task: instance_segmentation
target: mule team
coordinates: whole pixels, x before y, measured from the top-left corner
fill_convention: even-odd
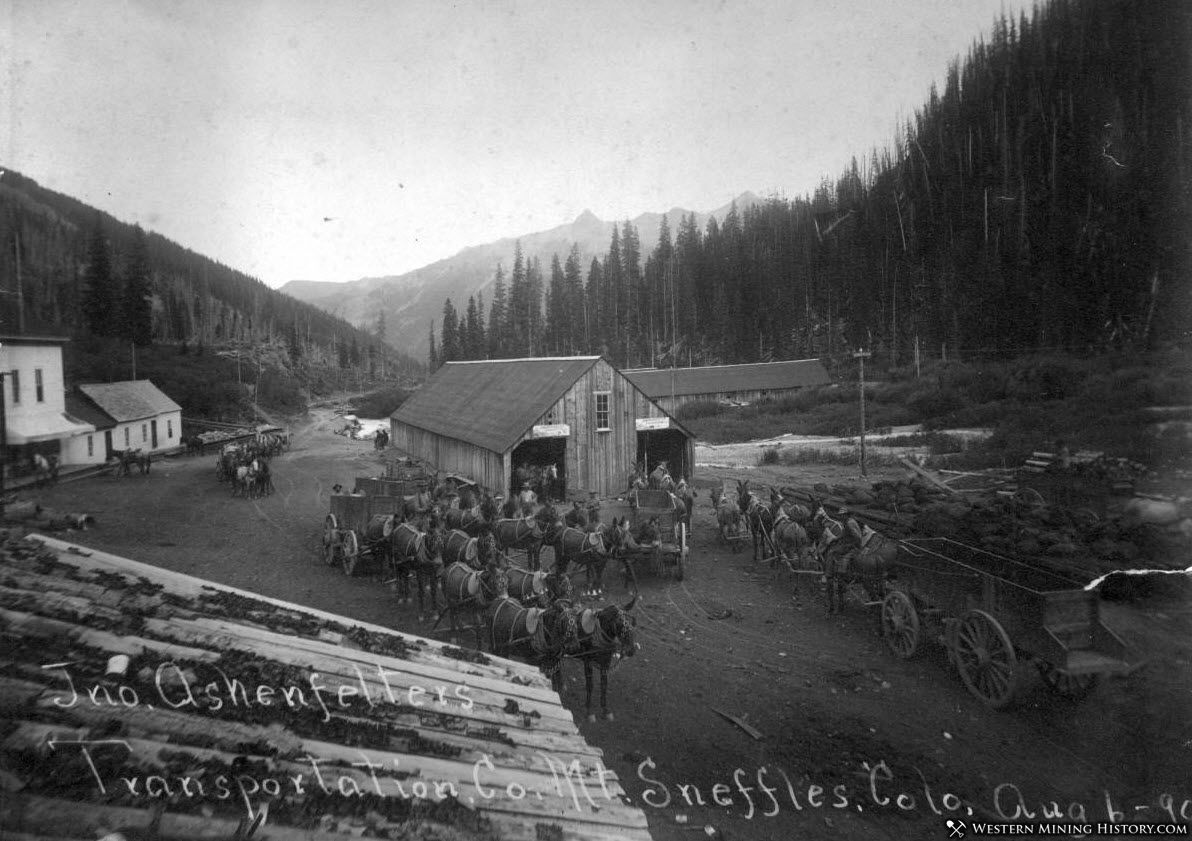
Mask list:
[[[227,481],[231,483],[233,497],[240,496],[250,499],[271,494],[274,490],[269,459],[287,449],[290,442],[290,435],[269,433],[252,440],[237,444],[224,444],[216,464],[217,479],[221,482]]]
[[[435,616],[435,629],[448,618],[453,636],[459,635],[461,619],[468,621],[480,647],[483,632],[487,632],[489,648],[500,656],[518,656],[541,667],[558,692],[562,690],[561,669],[564,657],[576,657],[584,663],[588,714],[592,719],[593,672],[600,671],[600,705],[605,718],[612,718],[607,702],[608,674],[614,663],[636,651],[632,611],[636,597],[624,606],[613,604],[597,609],[580,606],[574,598],[568,573],[573,564],[587,571],[590,591],[599,593],[605,565],[636,544],[626,517],[602,523],[598,506],[576,504],[562,515],[550,501],[540,505],[526,482],[522,493],[501,505],[487,492],[441,484],[431,492],[405,497],[401,513],[390,514],[389,537],[380,547],[385,572],[392,577],[400,598],[411,603],[416,592],[420,622]],[[543,546],[551,546],[555,562],[549,571],[541,568],[540,557]],[[512,566],[508,554],[515,549],[526,552],[527,568]]]
[[[754,495],[747,480],[737,480],[737,500],[732,500],[722,493],[714,493],[712,499],[720,535],[727,540],[736,536],[742,525],[748,528],[753,547],[753,559],[759,561],[759,551],[771,553],[771,565],[781,559],[790,568],[789,557],[802,565],[818,562],[826,580],[829,613],[843,610],[845,592],[851,583],[861,582],[871,599],[877,599],[880,581],[897,554],[897,543],[849,516],[843,523],[831,517],[821,503],[811,506],[789,502],[772,488],[768,505]]]

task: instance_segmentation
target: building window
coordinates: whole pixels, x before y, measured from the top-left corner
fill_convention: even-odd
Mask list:
[[[93,436],[88,435],[87,438],[87,453],[88,457],[92,457],[94,454],[94,445]]]
[[[130,427],[124,427],[124,442],[126,448],[130,446]]]
[[[148,428],[147,424],[142,424],[142,441],[145,442],[148,440]]]
[[[610,392],[595,392],[596,429],[599,431],[608,431],[610,428],[610,412],[609,408],[610,398]]]
[[[172,439],[173,435],[172,430],[172,419],[167,419],[167,438]]]
[[[553,425],[558,423],[556,411],[553,406],[545,415],[542,422],[545,425]]]
[[[35,390],[36,402],[44,402],[44,394],[43,373],[42,369],[35,369]]]
[[[11,371],[12,393],[12,404],[20,404],[20,390],[19,371],[15,369]]]

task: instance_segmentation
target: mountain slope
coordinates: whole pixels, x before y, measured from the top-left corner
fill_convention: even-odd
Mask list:
[[[552,255],[564,261],[575,243],[578,247],[585,276],[592,259],[606,253],[616,223],[600,219],[587,209],[572,222],[548,230],[466,248],[455,255],[401,275],[367,278],[342,284],[295,279],[281,287],[282,292],[360,326],[374,323],[379,312],[385,312],[388,343],[416,358],[425,358],[429,323],[441,317],[444,300],[448,298],[462,311],[471,295],[484,293],[486,304],[491,300],[491,287],[498,264],[504,267],[507,276],[513,262],[515,246],[519,240],[528,261],[536,257],[541,261],[544,275],[548,275]],[[656,245],[664,215],[673,235],[683,217],[691,212],[675,207],[664,213],[645,213],[632,220],[642,244],[643,258]],[[696,213],[697,224],[702,228],[710,218],[724,219],[732,203],[707,213]],[[748,191],[733,201],[741,212],[762,200]]]

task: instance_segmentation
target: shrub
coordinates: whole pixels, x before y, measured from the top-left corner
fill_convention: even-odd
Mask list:
[[[757,462],[759,466],[780,464],[781,460],[781,452],[779,447],[763,447]]]

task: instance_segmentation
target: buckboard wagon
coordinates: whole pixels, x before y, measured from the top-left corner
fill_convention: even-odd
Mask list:
[[[636,584],[635,564],[646,561],[659,575],[668,569],[676,581],[683,581],[689,551],[686,507],[682,500],[665,490],[632,489],[625,498],[601,504],[601,518],[608,519],[627,517],[635,540],[651,518],[657,518],[660,538],[657,543],[641,544],[635,549],[623,549],[626,584]]]
[[[388,561],[389,539],[396,524],[399,520],[405,504],[402,496],[374,495],[333,494],[330,499],[330,512],[325,519],[322,536],[323,559],[327,565],[340,567],[346,575],[351,576],[368,568],[375,572],[383,572]]]
[[[430,487],[425,481],[416,479],[399,479],[384,477],[356,477],[353,491],[358,494],[401,497],[429,493]]]
[[[895,655],[906,660],[915,655],[924,636],[930,634],[943,644],[967,689],[993,709],[1001,709],[1011,704],[1017,688],[1019,662],[1033,663],[1050,689],[1073,699],[1089,692],[1101,675],[1130,672],[1124,641],[1102,623],[1099,614],[1100,594],[1053,572],[945,538],[925,538],[900,541],[897,559],[889,569],[885,595],[881,605],[881,627],[886,643]]]

